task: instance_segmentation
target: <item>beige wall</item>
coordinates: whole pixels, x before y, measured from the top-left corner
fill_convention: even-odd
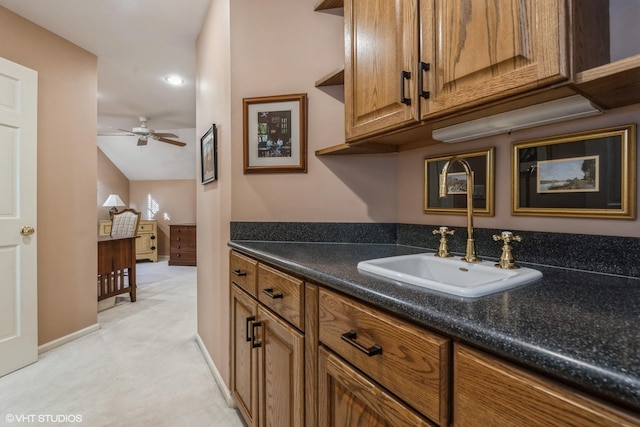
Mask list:
[[[38,198],[38,222],[37,226],[38,252],[38,343],[43,344],[97,323],[96,278],[97,261],[96,228],[96,184],[97,176],[96,135],[97,108],[96,104],[97,82],[97,58],[92,54],[0,7],[0,56],[38,71]]]
[[[218,124],[220,181],[198,188],[198,331],[225,381],[229,381],[229,322],[228,257],[229,221],[348,221],[352,222],[395,221],[397,211],[395,191],[397,187],[396,158],[392,156],[374,156],[354,158],[316,158],[315,150],[344,142],[344,109],[341,87],[322,89],[315,88],[314,82],[344,64],[343,31],[343,18],[334,14],[313,12],[313,4],[307,1],[273,0],[266,2],[231,2],[227,0],[214,0],[198,42],[197,132],[202,134],[212,122]],[[277,94],[308,93],[308,174],[269,174],[243,175],[243,145],[242,98]]]
[[[609,111],[599,116],[515,132],[510,135],[503,135],[455,144],[446,144],[399,153],[398,223],[462,226],[466,225],[466,217],[462,215],[444,215],[424,214],[422,209],[423,203],[424,157],[478,149],[492,146],[496,147],[495,196],[495,217],[474,217],[474,225],[483,228],[490,228],[587,234],[621,236],[640,237],[639,220],[623,220],[574,218],[531,217],[511,216],[511,169],[510,148],[512,142],[627,124],[640,124],[640,105],[633,106]]]
[[[98,156],[97,173],[97,198],[98,220],[106,220],[110,219],[109,211],[110,207],[103,207],[103,204],[110,194],[118,194],[127,207],[129,204],[129,181],[126,177],[111,161],[98,147],[97,152]]]
[[[338,87],[321,90],[314,86],[315,81],[344,65],[343,16],[313,11],[313,1],[272,0],[268,2],[231,2],[232,56],[231,106],[233,143],[232,160],[232,220],[237,221],[380,221],[395,221],[398,207],[394,201],[397,185],[396,158],[392,156],[334,157],[315,157],[316,150],[344,142],[344,108],[342,88]],[[243,174],[242,139],[243,135],[242,98],[285,94],[308,93],[308,174]],[[274,54],[274,45],[278,53]]]
[[[215,122],[218,129],[218,180],[206,185],[198,185],[196,189],[197,219],[197,248],[198,260],[197,291],[198,333],[208,350],[224,380],[228,385],[229,375],[229,327],[228,258],[226,244],[229,238],[229,226],[231,207],[231,143],[237,144],[240,140],[232,139],[231,131],[230,90],[231,85],[230,56],[230,21],[229,0],[213,0],[197,43],[196,134],[201,135]],[[200,176],[199,164],[198,171],[196,176]],[[199,151],[196,157],[200,158]]]
[[[158,223],[158,255],[169,256],[169,225],[173,224],[196,223],[196,180],[155,180],[153,181],[129,181],[129,207],[141,212],[141,219],[156,219]]]

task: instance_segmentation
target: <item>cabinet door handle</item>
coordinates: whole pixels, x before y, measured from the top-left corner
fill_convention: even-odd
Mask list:
[[[419,64],[420,68],[420,72],[418,78],[419,96],[420,96],[426,99],[430,98],[430,91],[426,90],[424,90],[423,77],[425,72],[430,71],[430,63],[426,63],[421,61]]]
[[[353,346],[357,349],[365,354],[369,357],[382,354],[382,347],[375,343],[372,347],[367,348],[356,342],[357,335],[355,331],[350,331],[341,335],[341,339]]]
[[[252,340],[252,336],[249,333],[249,323],[255,320],[255,316],[250,316],[246,318],[246,341],[249,342]]]
[[[252,324],[251,333],[251,344],[252,348],[257,348],[261,347],[262,343],[260,342],[256,342],[255,339],[255,332],[256,328],[261,326],[262,322],[261,321],[257,321]]]
[[[239,269],[235,270],[233,270],[232,273],[237,276],[242,277],[247,275],[247,273],[246,272]]]
[[[283,298],[283,294],[280,292],[278,292],[274,293],[274,289],[272,288],[265,288],[267,289],[263,289],[262,292],[267,295],[273,299],[281,299]]]
[[[411,77],[411,73],[407,71],[402,71],[401,74],[401,103],[405,104],[406,105],[411,105],[411,98],[407,98],[405,95],[405,80],[409,80]]]

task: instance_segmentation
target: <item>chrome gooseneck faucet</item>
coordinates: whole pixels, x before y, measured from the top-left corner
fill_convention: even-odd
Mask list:
[[[447,181],[447,177],[450,166],[456,162],[461,164],[464,169],[464,172],[466,176],[466,184],[467,189],[466,193],[467,215],[467,232],[466,255],[461,260],[472,263],[473,262],[478,262],[481,260],[475,256],[475,244],[473,236],[473,200],[474,178],[474,174],[469,164],[466,160],[456,157],[454,157],[446,162],[440,174],[439,197],[446,197],[448,194]]]

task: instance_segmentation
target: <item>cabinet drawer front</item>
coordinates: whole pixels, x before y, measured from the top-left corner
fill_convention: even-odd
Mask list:
[[[304,330],[303,320],[304,318],[304,290],[303,281],[263,265],[259,265],[258,270],[258,297],[259,301],[281,316],[299,329]]]
[[[196,252],[196,242],[180,241],[178,242],[171,242],[170,247],[171,252]]]
[[[340,359],[323,348],[319,349],[319,426],[326,426],[397,426],[430,427],[435,425],[425,420],[413,410],[407,407],[393,396],[363,376]]]
[[[640,419],[623,413],[561,385],[534,375],[491,356],[461,345],[456,345],[454,353],[454,384],[453,417],[455,426],[485,426],[489,425],[504,426],[510,425],[563,426],[599,427],[604,426],[640,426]]]
[[[138,231],[139,233],[143,232],[150,233],[154,233],[156,232],[157,222],[155,221],[141,220],[139,226]]]
[[[319,334],[320,342],[326,345],[414,408],[441,425],[446,425],[448,420],[448,391],[450,341],[437,335],[430,333],[375,309],[321,288],[319,306]],[[381,353],[375,355],[378,346]]]
[[[171,227],[171,238],[177,240],[194,240],[196,237],[196,229],[192,227],[188,228],[181,228]]]
[[[257,297],[257,261],[242,255],[235,252],[230,252],[230,280],[234,283],[242,288],[254,297]]]
[[[176,252],[172,251],[170,254],[170,258],[173,260],[180,261],[188,262],[187,261],[191,262],[191,261],[195,262],[196,260],[196,253],[192,252]]]

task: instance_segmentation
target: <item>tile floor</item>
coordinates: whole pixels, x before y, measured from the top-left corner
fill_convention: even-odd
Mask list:
[[[195,341],[196,329],[196,268],[168,266],[166,261],[155,263],[140,263],[137,268],[139,289],[137,303],[130,303],[128,297],[118,297],[117,306],[99,313],[98,319],[101,329],[84,337],[40,355],[38,362],[0,378],[0,426],[34,425],[111,426],[143,427],[150,426],[192,427],[243,426],[237,411],[227,406]],[[33,422],[11,422],[11,416],[34,415]],[[71,415],[81,416],[83,422],[75,422]],[[48,418],[52,422],[39,422]]]

